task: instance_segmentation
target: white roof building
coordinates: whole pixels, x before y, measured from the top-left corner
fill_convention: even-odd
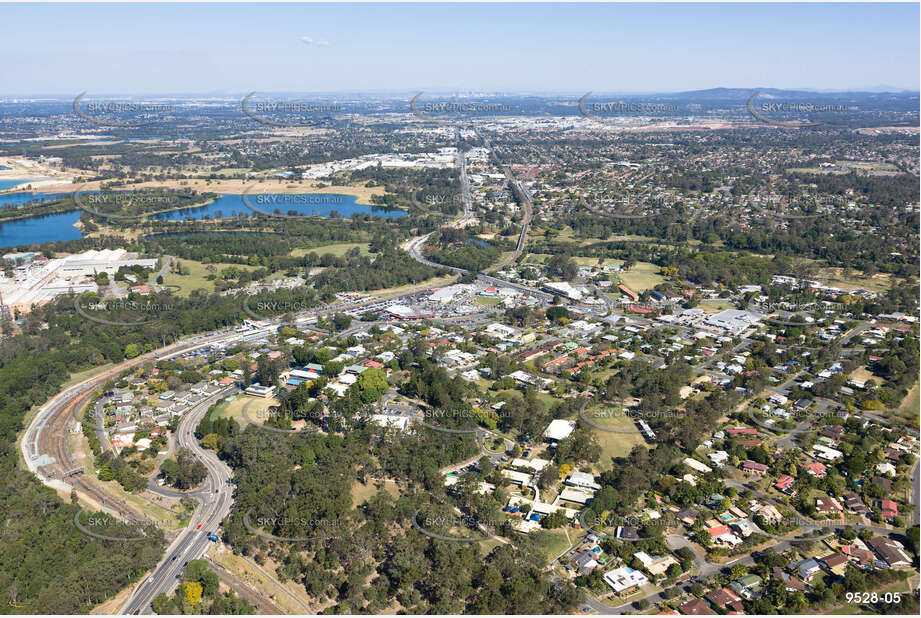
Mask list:
[[[501,472],[501,476],[521,485],[526,485],[530,484],[532,478],[531,474],[506,469]]]
[[[711,315],[704,319],[705,324],[726,330],[736,334],[740,333],[754,324],[761,318],[756,314],[745,311],[732,309],[728,309],[715,314]]]
[[[559,495],[559,500],[574,502],[580,504],[587,504],[594,496],[594,492],[570,487],[566,487]]]
[[[828,447],[821,444],[815,444],[812,448],[813,452],[817,458],[824,459],[828,461],[834,461],[844,456],[843,453],[839,450]]]
[[[588,488],[598,490],[602,487],[595,482],[593,475],[578,471],[574,471],[565,482],[566,485],[582,488]]]
[[[574,430],[576,426],[576,422],[561,419],[557,419],[552,421],[542,435],[551,440],[558,441],[562,440],[569,436]]]
[[[622,565],[620,568],[610,571],[604,575],[604,580],[610,585],[614,592],[619,594],[635,587],[643,586],[649,582],[648,578],[641,572]]]
[[[712,472],[712,469],[708,466],[692,458],[689,457],[684,459],[684,463],[689,467],[699,472],[703,473],[707,473]]]
[[[577,289],[573,287],[567,282],[547,282],[542,285],[544,290],[550,293],[560,295],[572,300],[582,300],[582,293]]]
[[[397,415],[375,414],[371,418],[372,422],[381,426],[395,428],[404,432],[408,425],[408,417]]]
[[[888,475],[892,475],[896,473],[896,469],[895,466],[888,462],[877,464],[876,469],[877,473],[882,474]]]

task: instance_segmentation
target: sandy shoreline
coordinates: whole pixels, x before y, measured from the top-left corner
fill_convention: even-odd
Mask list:
[[[350,195],[356,197],[356,203],[366,205],[377,205],[372,202],[372,196],[385,194],[384,187],[375,187],[339,185],[320,186],[321,182],[309,180],[271,180],[261,181],[230,179],[222,180],[190,179],[171,179],[164,181],[152,181],[115,188],[116,191],[146,190],[161,188],[179,190],[191,189],[201,193],[210,192],[214,193],[241,194],[246,191],[251,194],[272,193],[333,194]],[[0,195],[27,191],[24,186],[31,185],[30,192],[67,193],[99,190],[104,181],[97,181],[85,183],[76,183],[49,178],[27,180],[13,188],[0,191]],[[19,179],[14,173],[8,177]]]

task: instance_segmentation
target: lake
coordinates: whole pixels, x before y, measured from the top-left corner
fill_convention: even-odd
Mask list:
[[[6,190],[28,181],[20,179],[0,179],[0,191]],[[9,169],[8,167],[4,169]]]
[[[245,203],[241,194],[222,194],[208,205],[167,212],[152,216],[153,219],[176,221],[201,219],[207,217],[213,218],[230,217],[241,215],[252,216],[254,208],[266,214],[272,214],[277,210],[284,215],[292,211],[301,216],[329,217],[334,211],[346,219],[356,215],[368,214],[385,217],[398,217],[407,215],[405,211],[358,204],[356,196],[335,194],[248,194],[247,199],[252,208]]]
[[[43,242],[76,240],[82,237],[82,233],[73,226],[79,219],[80,211],[67,212],[0,223],[0,247],[8,247]]]
[[[284,214],[294,211],[304,216],[329,217],[331,213],[338,212],[343,218],[350,218],[357,214],[370,214],[385,217],[398,217],[407,215],[405,211],[375,207],[356,203],[357,198],[349,195],[329,194],[250,194],[247,198],[250,204],[264,213],[271,214],[277,209]],[[79,219],[80,210],[39,217],[34,217],[0,223],[0,248],[26,244],[80,239],[83,234],[72,225]],[[241,194],[222,194],[209,205],[181,209],[150,216],[154,220],[171,221],[196,220],[206,218],[231,217],[239,215],[254,216],[253,210],[244,202]],[[0,208],[17,207],[34,200],[51,200],[68,194],[32,193],[11,193],[0,196]]]

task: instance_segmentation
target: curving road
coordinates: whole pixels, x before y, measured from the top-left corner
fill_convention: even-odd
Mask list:
[[[531,197],[521,184],[512,174],[510,169],[499,160],[499,164],[509,183],[520,198],[525,212],[515,252],[505,259],[489,268],[490,271],[500,270],[518,259],[523,252],[532,215]],[[431,267],[446,269],[460,275],[472,274],[469,270],[437,263],[425,257],[423,253],[426,243],[435,231],[408,241],[404,248],[414,260]],[[472,198],[463,155],[459,153],[458,162],[464,200],[464,214],[447,225],[458,226],[472,220]],[[478,279],[493,285],[508,287],[533,296],[542,300],[549,301],[553,300],[553,295],[540,290],[485,274],[478,274]],[[491,143],[484,137],[484,144],[492,151]]]
[[[154,569],[135,589],[122,610],[126,614],[150,613],[152,600],[160,593],[169,593],[180,581],[184,565],[190,560],[202,558],[209,547],[208,535],[217,531],[222,520],[229,515],[233,502],[233,488],[230,483],[232,472],[228,465],[220,460],[214,452],[201,447],[194,434],[195,429],[214,401],[236,390],[235,387],[223,391],[200,403],[183,416],[177,428],[177,445],[189,449],[202,460],[208,471],[208,475],[202,487],[194,492],[169,492],[168,495],[194,495],[202,502],[190,521],[188,527],[173,541],[162,560]]]

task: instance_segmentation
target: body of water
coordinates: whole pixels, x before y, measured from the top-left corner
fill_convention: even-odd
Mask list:
[[[76,240],[84,235],[73,225],[78,221],[81,211],[72,211],[70,212],[28,218],[0,223],[0,247],[6,247],[44,242]]]
[[[0,195],[0,209],[11,207],[17,207],[27,203],[35,201],[37,203],[43,201],[48,201],[62,197],[68,196],[70,194],[58,194],[35,192],[37,193],[23,192]]]
[[[335,194],[249,194],[246,199],[252,207],[245,202],[241,194],[223,194],[206,206],[189,208],[153,215],[153,219],[176,221],[201,219],[207,217],[213,218],[230,217],[241,215],[252,216],[254,208],[265,214],[273,214],[276,210],[285,215],[292,211],[301,216],[329,217],[334,211],[346,219],[358,214],[370,214],[385,217],[398,217],[406,215],[405,211],[358,204],[355,196]]]
[[[16,186],[28,181],[19,179],[0,179],[0,191],[6,190]]]
[[[385,217],[402,217],[407,213],[401,210],[381,208],[356,203],[357,198],[350,195],[328,194],[251,194],[247,198],[252,207],[271,215],[277,208],[283,215],[293,211],[302,216],[329,217],[334,212],[347,219],[357,214],[370,214]],[[5,222],[0,223],[0,247],[56,241],[74,240],[82,237],[82,233],[72,226],[82,213],[78,210],[70,212]],[[231,217],[241,215],[254,216],[253,209],[248,206],[240,194],[223,194],[206,206],[186,208],[154,215],[152,219],[167,221],[197,220],[207,218]],[[20,206],[32,201],[52,200],[70,194],[28,193],[11,193],[0,196],[0,209]]]

